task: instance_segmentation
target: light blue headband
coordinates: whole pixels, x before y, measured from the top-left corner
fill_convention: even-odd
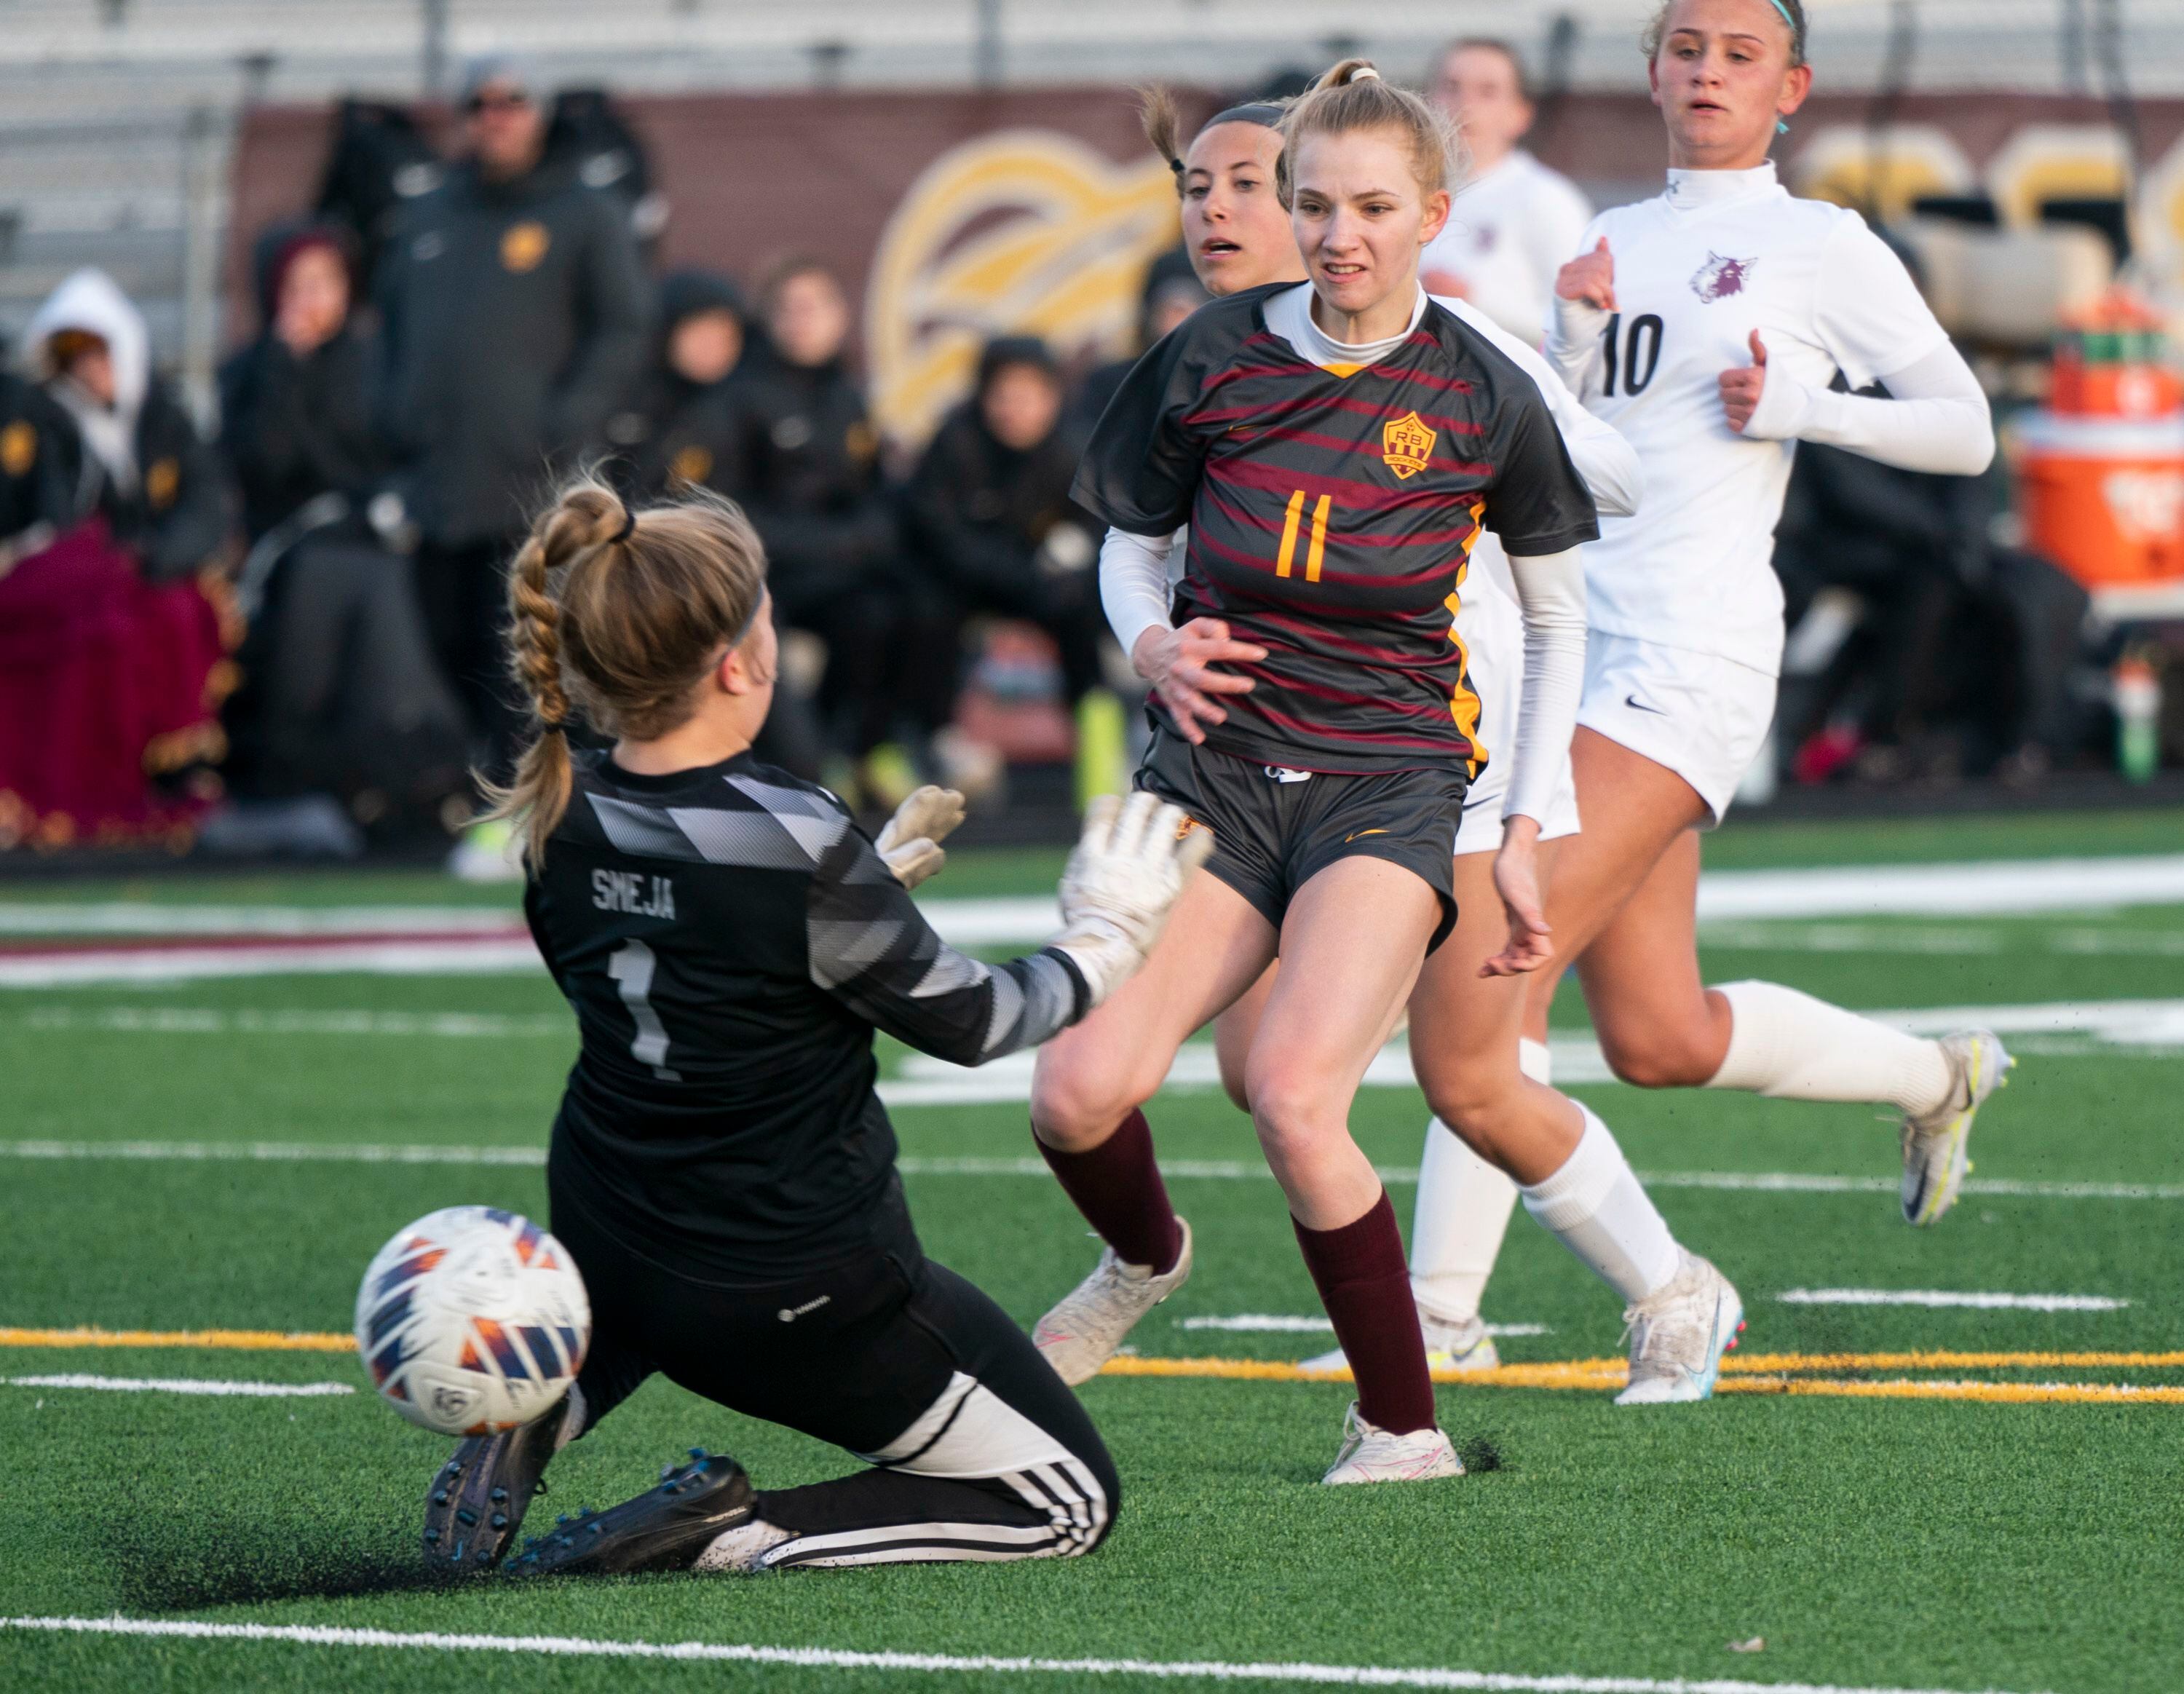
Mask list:
[[[1769,0],[1771,3],[1791,31],[1794,48],[1798,32],[1798,26],[1784,0]],[[1790,129],[1786,120],[1778,119],[1777,134],[1787,134]]]

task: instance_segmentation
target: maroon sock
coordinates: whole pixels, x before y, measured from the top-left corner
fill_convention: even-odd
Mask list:
[[[1404,1434],[1435,1426],[1433,1389],[1396,1215],[1384,1190],[1373,1206],[1356,1222],[1331,1230],[1313,1230],[1291,1218],[1305,1260],[1355,1376],[1360,1415],[1390,1433]]]
[[[1103,1143],[1082,1152],[1066,1151],[1038,1141],[1040,1152],[1067,1195],[1088,1222],[1126,1264],[1150,1266],[1159,1273],[1173,1268],[1182,1251],[1182,1231],[1157,1167],[1149,1127],[1142,1112],[1134,1108]]]

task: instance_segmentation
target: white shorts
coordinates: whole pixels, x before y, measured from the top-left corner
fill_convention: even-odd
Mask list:
[[[1714,655],[1595,631],[1589,634],[1585,682],[1578,723],[1678,774],[1698,793],[1712,813],[1710,827],[1720,822],[1748,768],[1764,744],[1774,718],[1778,680],[1770,674]]]
[[[1498,850],[1502,842],[1508,775],[1506,761],[1490,763],[1477,785],[1467,791],[1452,856]],[[1540,839],[1544,841],[1580,833],[1577,800],[1569,758],[1565,754],[1542,824]]]

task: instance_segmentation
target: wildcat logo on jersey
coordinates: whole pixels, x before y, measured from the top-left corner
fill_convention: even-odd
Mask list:
[[[1740,259],[1722,257],[1709,251],[1707,261],[1690,281],[1693,291],[1702,303],[1708,304],[1743,292],[1757,259]]]
[[[1401,479],[1406,479],[1427,467],[1438,434],[1424,423],[1415,410],[1383,426],[1383,462]]]

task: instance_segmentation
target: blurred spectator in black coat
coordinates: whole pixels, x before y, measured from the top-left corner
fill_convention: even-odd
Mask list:
[[[760,301],[764,337],[731,382],[739,442],[735,469],[716,469],[711,483],[742,502],[765,543],[777,622],[823,641],[827,660],[818,696],[820,711],[840,750],[870,766],[866,781],[874,803],[892,804],[915,778],[890,745],[899,692],[893,677],[901,661],[900,541],[894,504],[881,476],[878,434],[845,354],[851,320],[846,294],[834,274],[815,260],[793,259],[772,272]]]
[[[156,584],[185,580],[221,560],[231,533],[230,499],[220,462],[173,392],[153,375],[147,329],[141,314],[106,273],[88,268],[70,276],[36,311],[25,335],[31,362],[52,399],[70,416],[81,443],[76,506],[103,515],[115,540],[134,552],[145,580]]]
[[[1068,498],[1078,453],[1061,426],[1063,395],[1060,371],[1049,348],[1036,338],[1010,337],[990,341],[983,352],[974,395],[949,415],[920,461],[905,493],[909,528],[922,571],[952,629],[976,611],[996,614],[1038,624],[1057,644],[1067,699],[1072,706],[1103,679],[1099,645],[1106,632],[1095,570],[1100,525]],[[920,714],[930,727],[946,722],[956,678],[930,666]],[[955,655],[959,642],[928,639],[922,645]]]
[[[609,421],[608,440],[625,457],[628,491],[640,500],[659,498],[679,482],[704,486],[733,498],[739,494],[744,471],[740,421],[726,385],[744,358],[749,312],[740,292],[728,277],[694,268],[671,273],[660,283],[654,358],[639,377],[626,404]]]
[[[736,387],[744,429],[742,464],[736,486],[765,543],[778,618],[793,626],[822,629],[836,605],[886,571],[898,554],[898,533],[878,464],[878,442],[861,388],[844,358],[850,320],[846,294],[830,270],[813,261],[795,260],[776,270],[763,293],[764,344],[754,351]]]
[[[12,374],[0,371],[0,577],[19,559],[42,549],[73,523],[78,514],[81,447],[71,419],[42,388]]]
[[[520,719],[506,682],[497,634],[505,616],[504,565],[552,476],[603,445],[607,421],[637,376],[645,357],[650,298],[624,206],[543,157],[546,126],[532,80],[518,60],[494,57],[470,65],[462,90],[465,154],[438,187],[404,204],[376,278],[387,369],[377,416],[400,467],[399,486],[421,536],[417,582],[437,652],[489,743],[490,767],[504,766]]]
[[[1138,359],[1210,298],[1191,268],[1187,251],[1180,246],[1156,256],[1149,266],[1141,296],[1135,343],[1128,356],[1095,366],[1081,378],[1066,408],[1064,428],[1075,441],[1088,439],[1100,415]]]
[[[375,350],[351,318],[350,238],[332,225],[279,224],[261,236],[255,252],[261,333],[222,368],[223,445],[242,492],[252,543],[239,588],[250,629],[240,655],[244,683],[226,714],[233,751],[229,776],[240,793],[262,800],[320,796],[320,812],[306,807],[261,814],[247,845],[255,851],[286,844],[277,831],[337,844],[354,835],[346,823],[320,815],[332,795],[369,823],[428,815],[461,785],[465,755],[463,716],[430,653],[409,560],[387,545],[371,515],[401,533],[381,486],[390,467],[371,428]],[[246,820],[230,816],[220,831],[235,834]]]
[[[317,496],[332,492],[359,502],[385,476],[391,464],[375,432],[371,388],[373,348],[350,319],[352,279],[347,236],[332,225],[282,223],[262,234],[254,253],[261,331],[258,337],[229,359],[220,372],[222,443],[242,494],[246,529],[254,542]]]

